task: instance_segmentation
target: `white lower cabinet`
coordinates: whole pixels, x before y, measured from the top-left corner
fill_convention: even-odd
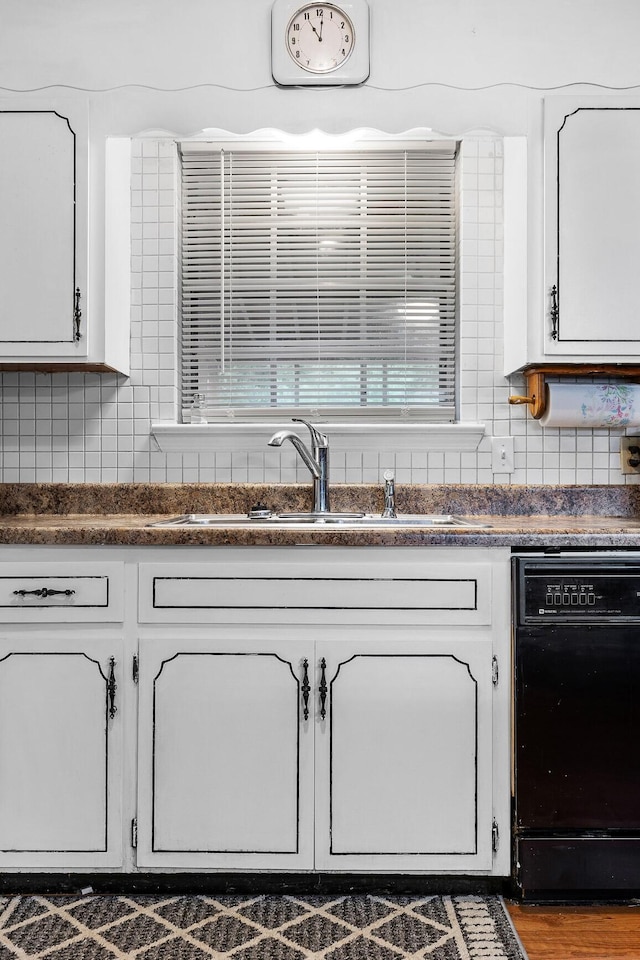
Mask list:
[[[139,698],[139,765],[137,862],[139,866],[244,868],[309,869],[313,866],[313,726],[302,705],[302,662],[313,647],[297,641],[185,638],[144,639],[140,646]]]
[[[122,638],[71,637],[67,634],[48,631],[45,637],[33,632],[26,636],[17,631],[0,637],[0,865],[4,868],[119,867],[123,862],[121,819],[122,765],[121,729],[116,693],[122,662]]]
[[[445,638],[406,639],[392,632],[387,640],[331,641],[319,643],[317,652],[327,678],[326,719],[316,726],[316,868],[335,870],[490,870],[492,865],[492,645],[490,639]]]
[[[369,629],[369,638],[314,639],[309,628],[293,639],[146,638],[140,648],[138,837],[137,864],[142,867],[375,871],[421,870],[490,871],[492,866],[492,644],[489,639],[407,638],[407,631]]]
[[[297,870],[508,874],[508,841],[498,848],[498,834],[509,835],[509,556],[507,551],[436,549],[323,548],[315,550],[275,548],[190,553],[189,560],[142,562],[139,579],[140,630],[137,845],[137,866],[160,869]]]
[[[123,842],[124,728],[124,563],[115,557],[106,562],[100,551],[59,548],[6,546],[0,549],[0,867],[4,870],[93,870],[122,869],[125,861]]]
[[[0,868],[6,871],[314,871],[505,875],[509,873],[510,753],[509,552],[501,549],[286,547],[245,548],[0,547]]]

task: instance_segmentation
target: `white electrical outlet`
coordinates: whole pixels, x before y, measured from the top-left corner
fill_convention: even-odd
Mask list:
[[[640,436],[621,436],[620,448],[621,470],[622,474],[640,474]]]
[[[492,471],[494,474],[499,473],[512,473],[514,470],[514,443],[512,437],[492,437]]]

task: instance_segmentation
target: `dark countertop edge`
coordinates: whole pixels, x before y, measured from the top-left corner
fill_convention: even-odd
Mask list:
[[[99,525],[75,528],[56,526],[3,527],[0,521],[0,545],[69,546],[192,547],[315,546],[341,546],[378,547],[409,546],[508,547],[512,548],[549,547],[640,548],[640,530],[629,532],[619,528],[606,531],[589,529],[565,531],[541,528],[533,530],[504,529],[493,531],[464,530],[436,532],[427,530],[356,530],[304,531],[285,529],[256,530],[220,528],[204,530],[173,528],[124,527],[112,526],[108,528]]]

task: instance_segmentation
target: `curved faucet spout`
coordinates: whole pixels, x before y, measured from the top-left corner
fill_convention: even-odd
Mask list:
[[[298,452],[301,458],[315,479],[320,478],[320,469],[305,444],[296,433],[290,430],[281,430],[274,434],[268,442],[268,445],[280,447],[285,440],[290,440]]]

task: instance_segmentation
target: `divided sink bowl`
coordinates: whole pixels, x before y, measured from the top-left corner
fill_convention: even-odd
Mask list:
[[[406,514],[395,517],[385,517],[380,515],[370,514],[330,512],[326,513],[271,513],[266,511],[260,515],[242,514],[187,514],[151,523],[152,527],[211,527],[222,526],[226,527],[256,525],[261,526],[290,526],[300,524],[322,526],[333,525],[343,527],[369,528],[407,526],[437,528],[470,528],[487,529],[489,524],[450,514]]]

